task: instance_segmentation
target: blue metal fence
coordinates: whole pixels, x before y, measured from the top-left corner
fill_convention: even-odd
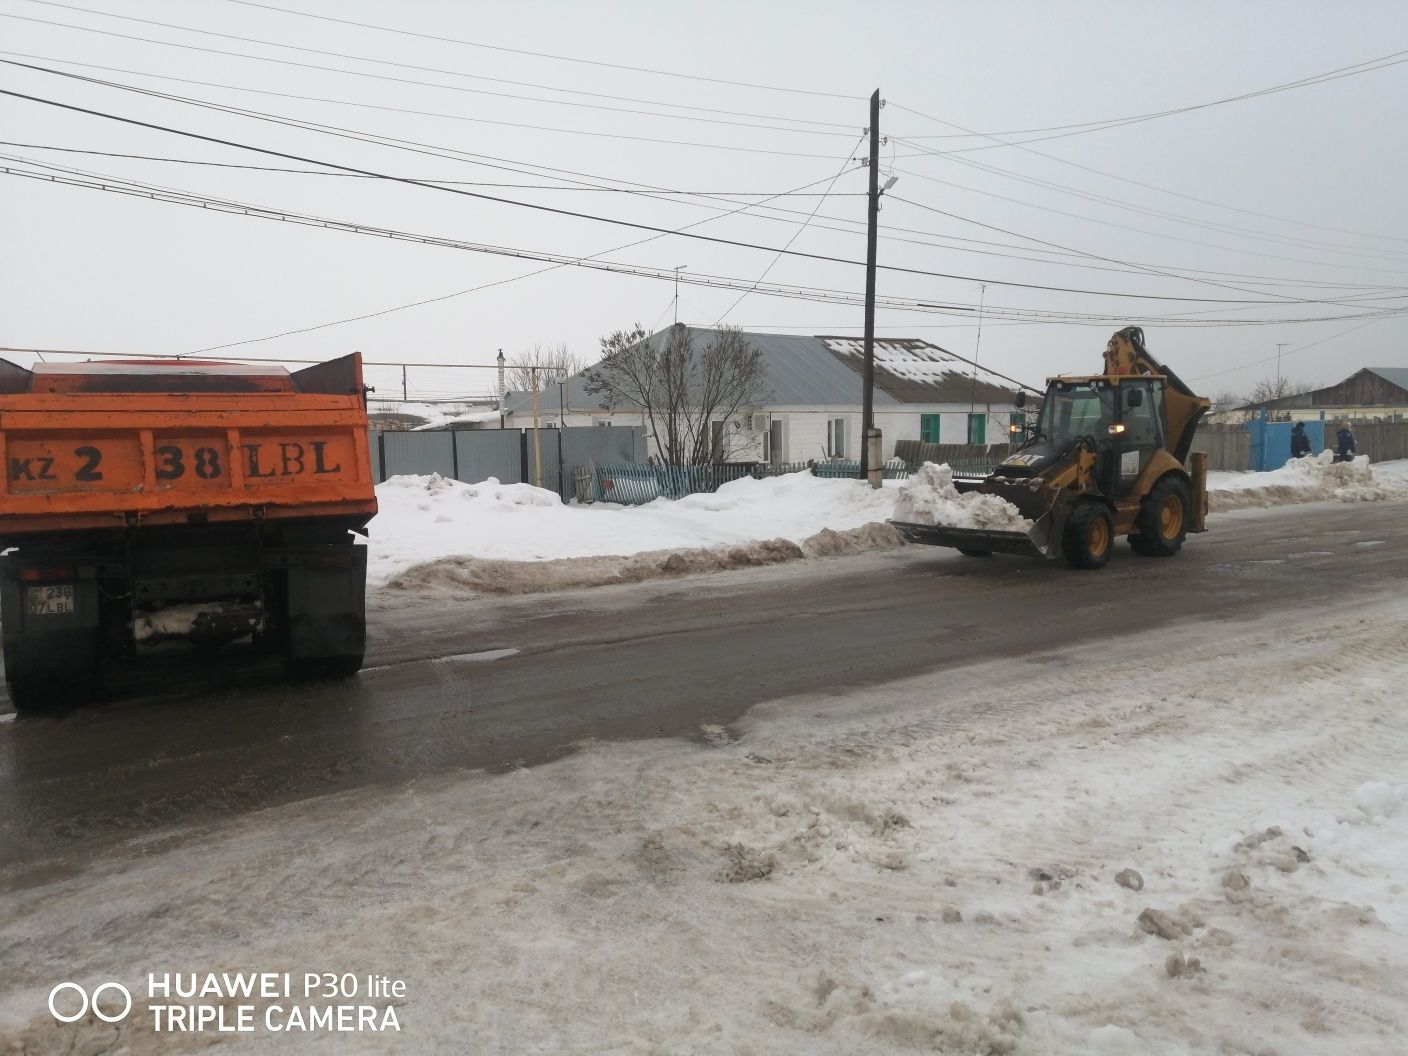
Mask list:
[[[1290,450],[1292,422],[1274,422],[1262,418],[1245,423],[1243,427],[1251,436],[1251,463],[1249,468],[1254,471],[1267,471],[1283,467],[1291,458]],[[1316,454],[1325,449],[1325,423],[1322,419],[1302,422],[1311,445],[1311,453]]]

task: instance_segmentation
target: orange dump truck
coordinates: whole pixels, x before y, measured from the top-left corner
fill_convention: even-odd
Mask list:
[[[292,372],[276,366],[165,360],[36,365],[31,371],[0,359],[0,462],[6,467],[0,498],[0,610],[5,673],[12,702],[20,710],[79,703],[100,693],[105,666],[134,659],[141,647],[176,639],[212,646],[243,638],[282,653],[293,672],[346,676],[360,669],[364,650],[366,550],[357,538],[376,511],[360,357],[354,355]]]

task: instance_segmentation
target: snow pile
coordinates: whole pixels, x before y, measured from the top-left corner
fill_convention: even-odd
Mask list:
[[[1034,523],[1022,517],[1016,507],[999,496],[974,492],[960,493],[953,484],[953,471],[947,464],[926,463],[909,480],[895,504],[893,517],[895,521],[941,526],[1027,533]]]
[[[464,556],[453,556],[416,565],[391,577],[383,585],[386,590],[422,593],[471,591],[498,594],[524,594],[622,584],[781,563],[813,557],[836,556],[899,548],[905,544],[894,527],[884,523],[871,523],[858,528],[839,532],[828,528],[798,543],[780,538],[713,547],[648,551],[630,555],[589,556],[531,561],[507,561]]]
[[[397,579],[399,586],[487,582],[511,591],[554,589],[552,583],[626,582],[652,577],[676,551],[684,555],[662,574],[685,574],[679,562],[699,569],[771,562],[778,552],[771,543],[786,542],[801,556],[821,556],[896,545],[894,531],[881,526],[891,515],[897,481],[876,491],[860,480],[818,478],[804,472],[759,480],[746,478],[724,485],[715,492],[628,508],[612,504],[567,505],[554,493],[525,484],[504,485],[493,479],[472,486],[438,476],[395,476],[377,487],[380,512],[371,524],[369,579],[375,585]],[[509,567],[524,562],[555,562],[551,568],[537,571]],[[414,565],[441,565],[441,574],[422,568],[403,578]],[[722,549],[725,555],[700,553]]]
[[[1333,462],[1333,452],[1327,450],[1316,456],[1291,460],[1282,468],[1267,472],[1209,473],[1209,507],[1213,512],[1305,502],[1334,500],[1353,502],[1408,498],[1408,483],[1399,463],[1386,463],[1371,467],[1368,457],[1361,455],[1346,463]]]
[[[420,431],[447,428],[456,423],[498,423],[502,415],[496,407],[480,404],[443,404],[395,401],[379,401],[370,408],[373,416],[394,416],[410,419],[420,419],[420,424],[411,426],[412,431]]]

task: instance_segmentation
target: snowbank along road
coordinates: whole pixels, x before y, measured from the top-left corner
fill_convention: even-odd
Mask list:
[[[143,1023],[54,1025],[43,1000],[57,978],[136,980],[147,968],[390,971],[409,983],[398,1010],[406,1051],[577,1052],[1345,1053],[1394,1051],[1408,1025],[1407,786],[1403,698],[1408,607],[1396,593],[1408,553],[1399,503],[1231,513],[1171,562],[1120,556],[1098,575],[1020,559],[970,560],[927,548],[564,595],[448,601],[389,595],[377,611],[372,666],[355,684],[287,687],[232,655],[215,668],[170,667],[153,683],[122,686],[115,704],[59,718],[0,723],[0,964],[0,1033],[23,1051],[190,1051],[212,1038],[153,1034]],[[396,1051],[382,1036],[300,1037],[299,1051]],[[224,1039],[221,1048],[275,1051],[256,1037]]]

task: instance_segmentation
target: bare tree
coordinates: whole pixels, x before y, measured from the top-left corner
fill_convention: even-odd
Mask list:
[[[585,359],[572,353],[564,341],[548,346],[538,341],[525,351],[506,357],[505,385],[508,391],[519,392],[532,391],[536,373],[537,388],[542,389],[571,375],[579,373],[588,365]]]
[[[1285,377],[1263,379],[1254,386],[1248,403],[1259,406],[1263,405],[1271,401],[1281,399],[1311,391],[1315,387],[1307,383],[1297,382]]]
[[[605,406],[634,405],[640,407],[655,438],[660,457],[669,465],[699,465],[719,461],[724,453],[714,439],[711,422],[728,422],[745,409],[764,401],[767,391],[762,353],[747,342],[738,328],[719,328],[701,349],[696,342],[696,332],[678,323],[654,343],[638,324],[630,330],[619,330],[601,340],[601,361],[585,371],[586,392],[602,398]]]
[[[1243,395],[1230,391],[1224,391],[1211,398],[1211,413],[1217,413],[1230,411],[1248,404],[1248,399]]]
[[[1263,379],[1254,385],[1248,404],[1254,409],[1245,414],[1247,419],[1258,417],[1262,410],[1267,410],[1266,405],[1271,402],[1311,391],[1315,387],[1307,383],[1297,382],[1285,377]],[[1288,412],[1275,411],[1271,414],[1271,418],[1284,420],[1290,417]]]

